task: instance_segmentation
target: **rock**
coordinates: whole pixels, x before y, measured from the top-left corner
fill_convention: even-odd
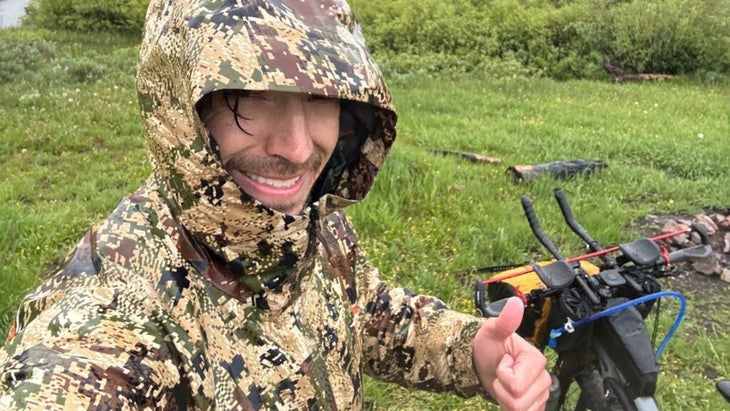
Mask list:
[[[726,216],[720,213],[714,213],[710,215],[710,218],[715,222],[718,227],[723,225],[722,224],[726,221]]]
[[[673,219],[668,219],[665,223],[661,231],[663,233],[669,233],[689,228],[688,225],[679,222]],[[676,236],[666,239],[667,244],[671,246],[678,246],[680,247],[687,243],[689,239],[689,235],[685,233],[681,235]]]
[[[725,216],[724,220],[719,222],[718,225],[723,228],[726,229],[730,229],[730,215],[726,215],[728,216]]]
[[[719,265],[712,261],[708,258],[709,259],[694,261],[692,264],[693,269],[701,274],[708,276],[716,275],[716,270]]]
[[[701,244],[702,240],[699,234],[698,233],[693,231],[693,232],[690,233],[690,239],[693,243],[697,244]]]
[[[715,223],[712,218],[709,217],[705,214],[699,214],[694,218],[694,222],[702,228],[703,228],[706,233],[710,236],[714,235],[718,231],[718,227]]]
[[[652,215],[647,216],[645,221],[651,222],[661,227],[661,233],[666,234],[688,229],[687,233],[660,240],[661,245],[667,248],[669,252],[694,246],[701,242],[698,233],[688,230],[691,224],[696,224],[708,235],[712,249],[712,255],[704,259],[695,259],[689,262],[677,265],[679,274],[676,278],[680,279],[700,274],[711,278],[716,277],[725,283],[730,283],[730,209],[726,211],[701,213],[693,216],[671,215],[662,216]]]
[[[725,267],[720,275],[720,279],[725,282],[728,283],[730,283],[730,269],[726,268]]]

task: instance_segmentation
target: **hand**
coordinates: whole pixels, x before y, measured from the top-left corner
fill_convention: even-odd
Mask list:
[[[543,410],[548,397],[551,378],[545,368],[546,360],[540,351],[515,333],[520,324],[524,311],[524,305],[519,298],[510,298],[498,318],[489,318],[475,336],[473,343],[473,359],[477,374],[482,386],[487,392],[504,410],[517,411]]]

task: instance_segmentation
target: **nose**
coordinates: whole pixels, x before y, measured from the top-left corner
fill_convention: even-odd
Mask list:
[[[305,111],[304,104],[300,99],[294,98],[286,98],[284,103],[280,105],[280,109],[274,116],[266,145],[266,151],[268,155],[281,157],[295,164],[303,164],[311,157],[313,149],[313,142],[309,130],[309,121],[313,120],[308,118]]]

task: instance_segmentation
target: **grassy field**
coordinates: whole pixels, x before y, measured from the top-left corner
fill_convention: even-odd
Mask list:
[[[570,198],[576,218],[605,245],[634,239],[631,223],[648,214],[685,213],[730,209],[730,117],[730,80],[708,84],[686,79],[653,83],[616,85],[608,82],[556,81],[516,77],[492,78],[485,73],[465,78],[402,77],[390,81],[399,113],[399,140],[368,199],[350,210],[366,249],[388,280],[444,299],[455,309],[471,313],[471,285],[478,277],[463,273],[473,267],[521,262],[546,257],[524,220],[519,201],[522,194],[531,196],[544,228],[567,255],[580,252],[582,246],[563,224],[552,198],[552,189],[559,184]],[[149,170],[144,153],[134,85],[135,39],[116,39],[101,35],[87,40],[56,32],[52,50],[32,61],[0,83],[0,274],[0,332],[5,333],[20,298],[58,263],[83,232],[144,180]],[[713,299],[691,294],[688,318],[663,356],[658,396],[665,410],[714,410],[728,408],[714,391],[713,378],[730,375],[730,343],[724,326],[730,318],[730,307],[721,294]],[[367,380],[366,397],[372,409],[482,409],[487,405],[481,400],[416,392]],[[563,181],[544,178],[516,185],[506,172],[508,166],[571,159],[604,160],[610,166],[594,177]],[[0,29],[0,44],[15,44],[0,57],[31,55],[22,51],[50,35]],[[502,164],[480,165],[432,154],[432,148],[470,151],[501,158]],[[714,286],[726,294],[730,288],[717,281]]]

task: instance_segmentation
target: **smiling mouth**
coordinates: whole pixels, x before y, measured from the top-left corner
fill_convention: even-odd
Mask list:
[[[300,179],[300,176],[293,177],[288,179],[272,179],[249,173],[244,174],[252,180],[261,184],[264,184],[276,188],[283,189],[291,187]]]

